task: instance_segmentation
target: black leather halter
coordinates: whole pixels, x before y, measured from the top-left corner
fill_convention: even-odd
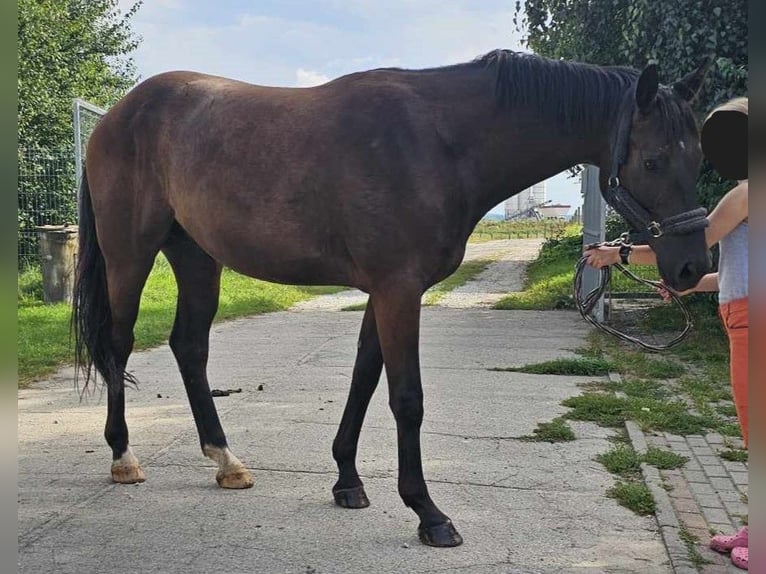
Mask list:
[[[668,235],[679,235],[688,234],[708,227],[707,210],[702,207],[674,215],[658,222],[644,207],[640,205],[625,187],[621,183],[619,175],[620,168],[626,164],[628,154],[631,123],[634,109],[633,96],[631,92],[630,97],[631,105],[625,105],[619,119],[612,146],[614,151],[607,187],[604,193],[604,197],[607,203],[626,219],[633,229],[630,235],[638,241],[653,239]]]

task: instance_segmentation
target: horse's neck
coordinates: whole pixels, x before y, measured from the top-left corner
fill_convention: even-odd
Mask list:
[[[471,216],[477,221],[491,208],[534,184],[581,163],[600,163],[609,153],[610,136],[614,119],[608,118],[590,125],[559,125],[556,119],[556,112],[542,113],[515,106],[504,108],[497,103],[490,74],[475,74],[461,88],[443,91],[441,107],[451,111],[443,117],[463,153],[461,160],[465,165],[467,198],[473,212]]]

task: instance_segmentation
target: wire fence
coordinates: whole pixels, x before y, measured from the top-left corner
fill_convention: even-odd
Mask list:
[[[39,240],[37,227],[45,225],[73,225],[77,223],[77,192],[88,141],[96,125],[106,110],[80,99],[74,99],[73,104],[73,126],[74,146],[54,150],[38,149],[18,149],[18,270],[39,264]]]
[[[75,178],[75,160],[71,149],[64,150],[18,150],[18,269],[39,263],[39,240],[36,228],[43,225],[60,225],[77,224],[77,196]]]

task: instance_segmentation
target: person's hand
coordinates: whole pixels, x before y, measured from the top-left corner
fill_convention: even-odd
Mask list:
[[[657,291],[661,298],[666,302],[671,301],[671,292],[678,296],[684,296],[689,294],[695,292],[695,288],[691,288],[687,290],[682,291],[678,291],[674,290],[662,282],[663,283],[662,287],[657,288]]]
[[[594,268],[599,269],[621,262],[619,251],[620,247],[601,246],[589,249],[586,247],[583,254],[586,259],[586,264]]]

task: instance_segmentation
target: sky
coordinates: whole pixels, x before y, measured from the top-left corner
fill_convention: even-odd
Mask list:
[[[133,58],[141,79],[169,70],[190,70],[223,76],[262,85],[301,87],[317,85],[352,72],[381,67],[423,68],[466,62],[497,47],[525,51],[512,22],[515,0],[338,0],[145,0],[132,22],[132,27],[142,40]],[[560,174],[546,181],[547,199],[572,206],[570,212],[581,204],[579,179]],[[119,0],[119,7],[124,11],[134,4],[134,0]],[[503,213],[501,204],[491,212]]]

